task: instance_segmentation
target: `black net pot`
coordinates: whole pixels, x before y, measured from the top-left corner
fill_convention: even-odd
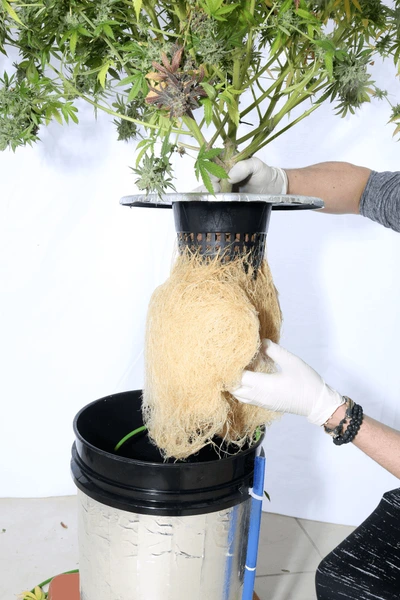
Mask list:
[[[198,253],[205,257],[220,257],[224,261],[229,261],[241,257],[247,257],[248,263],[256,270],[260,267],[265,253],[265,247],[268,227],[272,208],[272,204],[263,202],[219,201],[206,202],[202,201],[179,201],[173,203],[173,210],[179,248],[180,252],[189,251],[193,253]]]
[[[248,257],[248,265],[253,266],[255,276],[264,256],[267,233],[272,210],[285,210],[318,209],[323,207],[323,202],[319,198],[288,195],[266,195],[238,193],[219,193],[214,195],[198,192],[166,194],[160,197],[154,194],[123,197],[120,201],[123,206],[142,208],[172,208],[180,253],[187,251],[200,254],[206,258],[220,257],[224,262],[240,257]]]

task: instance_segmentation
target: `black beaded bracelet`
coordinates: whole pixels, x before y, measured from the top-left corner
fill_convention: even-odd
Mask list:
[[[333,437],[333,443],[336,445],[341,445],[352,442],[358,433],[360,429],[363,419],[363,411],[362,407],[349,398],[344,396],[346,403],[346,413],[344,418],[342,419],[337,427],[333,429],[329,429],[324,425],[324,430]],[[349,422],[348,426],[345,432],[343,434],[344,425]]]

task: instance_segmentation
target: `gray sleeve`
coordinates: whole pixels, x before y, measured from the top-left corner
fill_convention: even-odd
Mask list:
[[[375,172],[374,170],[370,176],[361,198],[360,205],[360,214],[400,233],[400,172]]]

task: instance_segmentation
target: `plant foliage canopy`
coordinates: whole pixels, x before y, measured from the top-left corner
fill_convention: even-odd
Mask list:
[[[400,1],[388,6],[377,0],[26,0],[22,1],[0,0],[0,51],[6,54],[11,46],[18,50],[18,61],[0,77],[0,149],[15,148],[38,141],[41,127],[55,120],[61,123],[78,122],[78,105],[82,100],[114,116],[119,140],[137,139],[136,182],[139,189],[161,193],[173,185],[171,154],[196,153],[195,172],[212,192],[211,175],[225,179],[227,170],[236,162],[252,155],[309,115],[324,102],[333,102],[338,115],[345,116],[373,98],[389,100],[385,91],[377,88],[372,79],[371,68],[376,58],[389,59],[400,65]],[[400,105],[391,105],[390,119],[397,135],[400,130]]]

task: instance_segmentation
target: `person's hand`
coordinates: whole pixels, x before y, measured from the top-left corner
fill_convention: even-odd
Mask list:
[[[229,172],[228,182],[231,184],[239,184],[239,191],[245,193],[278,195],[287,193],[288,181],[286,173],[282,168],[269,166],[256,157],[241,161],[235,164]],[[215,193],[220,192],[220,180],[212,175],[211,177],[213,188]],[[203,185],[193,190],[197,192],[204,192],[207,190]]]
[[[240,387],[230,391],[239,401],[266,408],[274,411],[291,413],[306,416],[311,423],[322,426],[344,402],[342,396],[336,391],[329,387],[317,373],[301,359],[269,340],[262,340],[262,350],[278,365],[279,371],[269,374],[244,371]]]

